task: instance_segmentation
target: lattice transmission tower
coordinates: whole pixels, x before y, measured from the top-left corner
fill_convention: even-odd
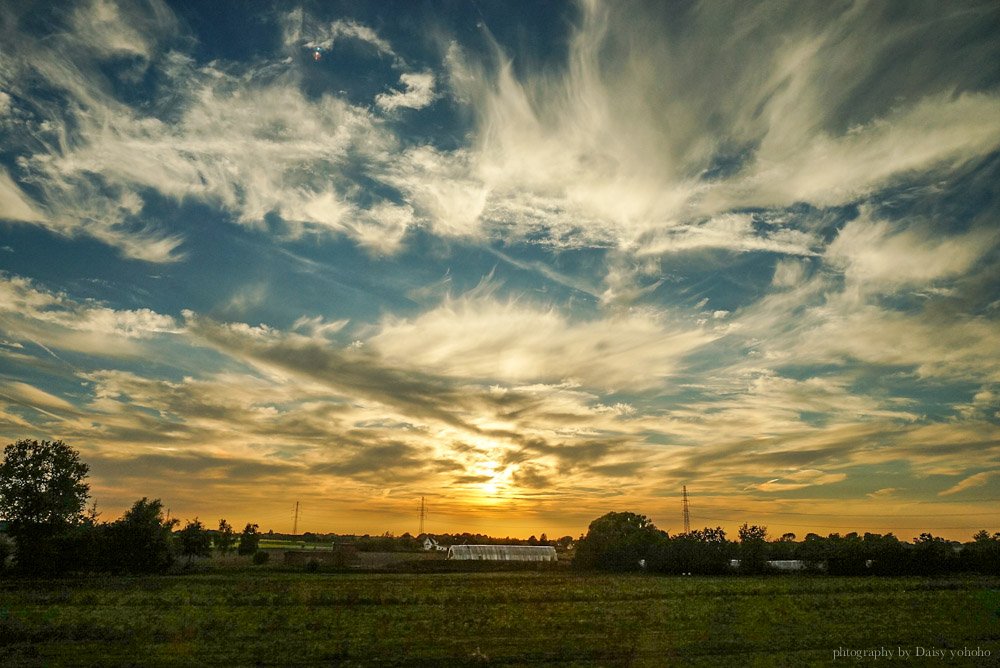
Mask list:
[[[426,513],[424,497],[422,495],[421,500],[419,520],[419,529],[418,536],[423,535],[425,531],[425,521]]]
[[[686,489],[686,484],[683,487],[683,516],[684,534],[690,534],[690,520],[688,496]]]

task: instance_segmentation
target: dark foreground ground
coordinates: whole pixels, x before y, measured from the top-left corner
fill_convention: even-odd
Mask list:
[[[908,665],[1000,665],[1000,580],[995,578],[903,579],[808,577],[722,578],[579,575],[570,573],[327,574],[244,571],[194,575],[0,581],[0,665],[443,665],[697,665],[701,666]],[[945,658],[835,659],[835,651],[880,649],[907,650],[913,656],[944,650]],[[990,657],[950,656],[951,649],[990,651]]]

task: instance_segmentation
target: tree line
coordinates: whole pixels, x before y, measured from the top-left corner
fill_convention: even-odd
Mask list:
[[[576,569],[621,572],[646,570],[654,573],[716,575],[736,572],[760,574],[775,570],[770,561],[801,560],[808,570],[836,575],[936,575],[961,572],[1000,575],[1000,533],[977,532],[970,542],[962,543],[923,533],[910,542],[900,540],[892,534],[857,533],[821,535],[810,533],[801,541],[791,533],[769,541],[766,527],[744,524],[738,529],[738,540],[730,540],[721,526],[672,535],[658,529],[646,516],[630,512],[611,512],[592,521],[586,535],[576,543],[573,564]]]
[[[470,544],[483,545],[522,545],[535,546],[550,545],[564,551],[574,541],[573,537],[568,535],[555,539],[549,539],[545,533],[525,539],[509,537],[498,537],[477,533],[426,533],[415,536],[407,532],[397,536],[391,532],[386,532],[380,535],[368,535],[305,532],[299,535],[276,533],[267,533],[268,538],[306,543],[331,543],[353,546],[357,552],[424,552],[424,537],[429,537],[442,546]]]
[[[179,558],[209,557],[214,549],[224,556],[234,553],[252,556],[255,564],[265,563],[269,554],[258,549],[261,535],[257,524],[249,523],[238,534],[225,518],[220,520],[217,529],[209,529],[197,517],[181,527],[179,520],[166,517],[161,499],[138,499],[118,520],[100,523],[95,507],[86,508],[89,499],[88,466],[80,460],[79,453],[62,441],[20,440],[5,447],[0,470],[0,519],[6,520],[6,531],[0,533],[0,571],[9,565],[26,574],[51,574],[68,572],[159,573],[167,571]],[[298,536],[272,535],[305,543],[328,542],[352,545],[357,551],[423,551],[423,538],[410,535],[352,536],[308,533]],[[514,544],[567,546],[573,539],[568,535],[551,542],[545,534],[523,540],[492,537],[480,534],[428,534],[440,544]]]
[[[248,523],[239,534],[224,518],[212,531],[196,518],[178,530],[179,520],[166,518],[161,500],[142,497],[115,522],[99,522],[95,507],[87,508],[89,467],[80,460],[78,452],[61,441],[20,440],[6,446],[0,469],[0,519],[6,520],[6,533],[0,533],[0,570],[10,565],[27,574],[46,574],[73,571],[124,573],[158,573],[167,571],[179,557],[208,557],[214,548],[223,554],[252,555],[256,564],[265,562],[268,554],[259,550],[260,535],[257,524]],[[630,512],[611,512],[590,522],[587,534],[575,542],[573,565],[576,569],[621,572],[644,570],[665,574],[727,574],[736,571],[746,573],[767,573],[775,560],[801,560],[809,569],[833,574],[926,575],[966,572],[1000,575],[1000,533],[977,532],[971,542],[961,543],[922,533],[911,542],[898,540],[893,534],[831,534],[825,537],[810,533],[800,542],[793,533],[769,540],[766,527],[745,524],[738,529],[738,540],[730,540],[721,526],[672,535],[657,528],[646,516]],[[440,544],[552,544],[566,549],[573,540],[568,535],[551,542],[544,534],[521,541],[465,533],[433,535]],[[420,541],[407,533],[400,537],[388,535],[351,537],[359,549],[394,551],[419,549]]]
[[[0,534],[0,571],[9,565],[26,574],[49,574],[73,571],[122,573],[161,573],[167,571],[178,557],[210,556],[213,546],[225,555],[234,551],[242,555],[253,555],[256,563],[265,561],[267,554],[258,551],[260,535],[256,524],[248,523],[238,535],[225,519],[221,519],[217,530],[208,530],[197,517],[175,532],[181,522],[166,517],[161,499],[138,499],[117,521],[99,522],[95,506],[88,508],[89,486],[85,480],[90,468],[80,460],[78,452],[61,441],[20,440],[5,447],[3,461],[0,465],[0,517],[6,521],[6,535]]]

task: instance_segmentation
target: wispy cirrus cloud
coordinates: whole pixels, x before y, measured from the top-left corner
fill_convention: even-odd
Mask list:
[[[1000,475],[1000,471],[992,470],[994,471],[985,471],[971,475],[963,479],[950,488],[939,493],[939,496],[945,496],[955,494],[987,485],[990,480]]]
[[[168,483],[193,507],[208,487],[221,508],[229,490],[259,507],[283,493],[272,475],[357,512],[412,513],[403,499],[430,490],[457,522],[572,516],[584,525],[613,499],[660,512],[675,487],[793,508],[795,499],[959,503],[964,490],[993,484],[999,371],[995,188],[1000,140],[996,43],[983,37],[997,10],[987,2],[899,11],[884,5],[677,4],[544,6],[552,35],[483,7],[446,13],[414,40],[423,9],[320,6],[255,14],[253,47],[213,39],[218,22],[243,31],[245,14],[205,21],[200,7],[125,0],[94,0],[69,7],[5,6],[0,27],[0,213],[12,234],[0,282],[1,428],[13,438],[36,429],[79,443],[100,466],[100,490],[125,503],[131,489]],[[83,236],[116,248],[120,259],[95,251]]]
[[[491,379],[506,382],[558,382],[570,378],[590,387],[643,389],[662,385],[677,372],[685,356],[719,335],[692,322],[672,321],[667,314],[638,312],[606,318],[569,321],[557,309],[516,301],[504,302],[489,296],[471,296],[451,299],[413,319],[387,318],[368,342],[389,360],[412,364],[462,377]]]
[[[0,274],[0,325],[6,336],[28,342],[37,343],[61,349],[115,356],[139,354],[139,341],[163,334],[179,333],[180,327],[174,319],[146,308],[131,310],[117,310],[93,301],[74,300],[64,293],[50,291],[23,277]]]

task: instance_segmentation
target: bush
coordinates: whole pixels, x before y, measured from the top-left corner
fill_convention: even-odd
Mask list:
[[[257,551],[253,556],[253,564],[258,565],[263,565],[269,562],[270,553],[263,551]]]

